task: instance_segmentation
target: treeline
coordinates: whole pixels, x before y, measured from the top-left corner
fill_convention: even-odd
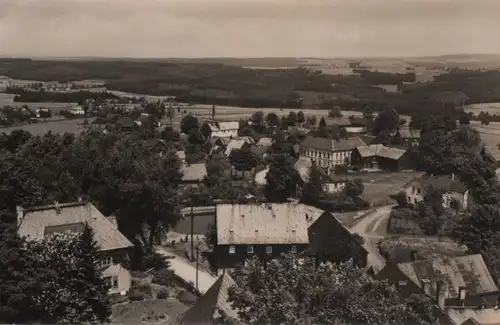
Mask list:
[[[92,92],[88,91],[68,92],[57,92],[35,91],[29,91],[17,88],[10,87],[6,89],[6,93],[17,94],[14,98],[14,102],[30,102],[34,103],[47,102],[72,103],[83,103],[85,100],[90,99],[102,100],[111,99],[118,100],[119,97],[109,92]]]
[[[157,61],[62,61],[0,60],[0,75],[6,75],[14,78],[45,81],[50,80],[64,81],[90,79],[99,79],[106,80],[108,89],[117,90],[141,94],[178,96],[179,101],[250,107],[262,107],[307,108],[299,95],[299,91],[311,91],[321,93],[331,93],[335,103],[345,109],[378,111],[388,108],[395,108],[399,114],[409,115],[422,114],[422,110],[431,115],[439,112],[444,109],[459,109],[462,104],[500,101],[500,71],[479,71],[457,70],[435,77],[435,81],[419,84],[405,84],[415,81],[414,72],[396,74],[358,69],[356,75],[328,75],[304,68],[290,69],[252,69],[215,63],[205,63]],[[400,93],[390,93],[373,86],[380,84],[398,84]]]

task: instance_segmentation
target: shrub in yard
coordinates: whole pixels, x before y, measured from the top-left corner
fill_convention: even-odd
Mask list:
[[[173,274],[174,274],[172,270],[166,268],[162,268],[154,271],[153,276],[153,283],[159,284],[165,286],[171,286],[173,278]]]
[[[169,298],[170,294],[169,290],[163,289],[161,290],[157,293],[157,299],[165,299]]]
[[[137,290],[136,288],[128,293],[128,297],[130,301],[141,301],[145,299],[146,298],[146,294],[142,292]]]

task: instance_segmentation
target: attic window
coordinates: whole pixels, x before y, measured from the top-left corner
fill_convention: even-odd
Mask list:
[[[235,247],[236,246],[233,245],[229,246],[229,254],[235,254]]]
[[[398,282],[398,285],[401,286],[406,286],[408,282],[406,280],[402,280]]]

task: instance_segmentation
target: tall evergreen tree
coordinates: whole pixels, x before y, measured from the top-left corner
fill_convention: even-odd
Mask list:
[[[266,178],[265,195],[268,201],[278,203],[287,201],[287,199],[293,195],[296,189],[297,177],[289,156],[284,154],[275,154],[272,159]]]
[[[301,191],[301,201],[306,204],[313,204],[317,202],[324,197],[325,193],[324,187],[325,183],[325,176],[318,166],[313,161],[313,163],[309,171],[308,178],[304,184]]]
[[[74,253],[77,260],[77,266],[74,271],[75,273],[71,283],[75,290],[79,292],[79,300],[75,304],[76,318],[72,319],[72,323],[101,323],[108,322],[111,313],[108,292],[110,284],[102,278],[101,273],[96,267],[99,258],[98,245],[94,238],[94,233],[91,227],[87,224],[77,243],[74,247]]]

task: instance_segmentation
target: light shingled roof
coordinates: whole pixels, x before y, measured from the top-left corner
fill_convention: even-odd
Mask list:
[[[19,224],[18,232],[20,236],[35,240],[44,238],[47,231],[53,229],[70,230],[71,225],[83,224],[87,223],[94,231],[94,235],[101,251],[106,251],[126,248],[134,246],[117,228],[113,223],[100,213],[98,209],[93,204],[86,202],[78,202],[74,203],[60,204],[60,213],[57,212],[55,205],[31,208],[24,210],[24,218],[22,215],[18,216]]]
[[[421,136],[420,130],[412,129],[403,129],[399,130],[400,135],[402,138],[406,138],[410,139],[414,138],[415,139],[419,139]]]
[[[486,266],[485,262],[480,254],[470,255],[457,257],[428,260],[424,260],[407,263],[402,263],[398,264],[398,268],[413,282],[420,287],[421,281],[425,279],[430,280],[432,284],[430,290],[432,295],[435,295],[436,286],[434,281],[440,280],[448,284],[448,298],[458,298],[458,288],[464,286],[471,295],[492,293],[498,290],[494,281]]]
[[[216,213],[217,235],[217,243],[220,245],[243,244],[308,244],[308,239],[306,213],[308,211],[305,205],[288,203],[278,204],[227,204],[217,205]]]
[[[356,147],[358,151],[362,158],[371,157],[375,157],[375,156],[392,159],[396,160],[401,158],[406,152],[406,150],[390,147],[380,144],[372,144],[372,145]]]
[[[184,182],[195,181],[201,181],[207,176],[207,172],[206,165],[203,163],[196,163],[198,164],[185,165],[181,167],[181,171],[183,175],[182,177],[182,181]]]
[[[212,324],[214,319],[222,315],[218,312],[221,311],[227,316],[233,319],[238,319],[238,315],[237,310],[233,308],[231,304],[228,300],[228,292],[229,288],[235,285],[235,281],[230,277],[228,273],[224,272],[217,280],[207,291],[204,295],[200,297],[190,309],[183,315],[180,323],[183,325],[199,325]]]
[[[272,146],[273,143],[273,139],[268,137],[263,137],[258,141],[256,145],[260,147],[268,147]]]
[[[231,140],[227,145],[225,152],[225,156],[229,156],[233,150],[240,150],[245,145],[246,141],[244,140]]]
[[[220,122],[213,124],[214,123],[209,123],[210,129],[211,127],[212,132],[216,131],[231,130],[238,130],[239,128],[239,122]]]

